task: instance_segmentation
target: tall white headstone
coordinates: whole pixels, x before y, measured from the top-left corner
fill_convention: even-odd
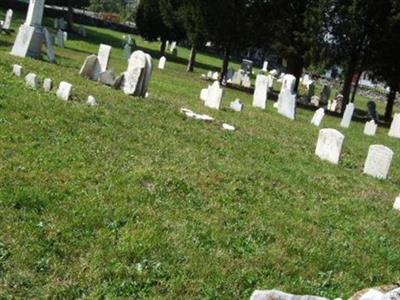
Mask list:
[[[386,179],[388,176],[394,154],[392,150],[382,145],[370,145],[368,156],[364,168],[364,173],[379,179]]]
[[[268,66],[268,61],[264,61],[262,70],[263,72],[267,72]]]
[[[101,73],[107,71],[111,53],[112,49],[112,47],[108,45],[102,44],[99,47],[98,55],[97,56],[99,61]]]
[[[339,131],[332,129],[321,129],[319,135],[319,137],[316,149],[315,154],[322,159],[334,164],[338,164],[340,159],[342,148],[344,141],[345,137]]]
[[[343,128],[349,128],[350,126],[353,115],[355,108],[354,104],[353,103],[349,103],[346,107],[345,112],[342,119],[340,126]]]
[[[38,84],[39,86],[37,75],[33,73],[29,73],[25,78],[25,80],[26,86],[36,90],[37,88],[38,90]]]
[[[315,112],[315,113],[311,121],[311,124],[316,125],[314,126],[318,127],[320,126],[325,115],[325,111],[322,107]]]
[[[389,136],[395,138],[400,138],[400,113],[397,114],[396,113],[392,122],[391,127],[389,132]]]
[[[267,98],[268,90],[268,80],[267,76],[263,75],[258,75],[256,79],[254,95],[253,96],[253,107],[261,108],[262,109],[266,109]]]
[[[370,136],[375,136],[378,126],[373,119],[365,124],[364,133],[365,135]]]
[[[8,10],[7,10],[4,22],[2,26],[3,29],[10,30],[11,28],[11,24],[13,15],[13,11],[14,10],[10,9]]]
[[[294,121],[296,112],[296,100],[297,96],[294,91],[296,80],[294,76],[290,74],[286,74],[282,80],[282,89],[279,95],[277,106],[278,108],[278,113]]]
[[[219,110],[221,105],[223,95],[224,91],[222,87],[221,89],[219,82],[217,81],[216,81],[209,87],[208,91],[207,98],[204,105],[210,108]]]

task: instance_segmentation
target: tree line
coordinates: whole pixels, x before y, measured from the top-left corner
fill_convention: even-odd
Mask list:
[[[395,97],[400,87],[400,1],[395,0],[223,0],[141,0],[136,13],[136,24],[140,34],[147,40],[161,40],[160,56],[164,55],[167,41],[188,41],[192,47],[187,70],[194,71],[197,50],[210,40],[222,53],[221,80],[227,75],[231,55],[250,48],[255,48],[274,53],[287,62],[287,73],[293,74],[297,79],[297,86],[304,69],[312,65],[322,68],[328,68],[339,64],[344,70],[344,80],[342,92],[345,104],[353,101],[358,85],[353,85],[354,78],[358,79],[364,71],[368,71],[376,78],[386,82],[390,89],[385,117],[389,121],[392,116]]]

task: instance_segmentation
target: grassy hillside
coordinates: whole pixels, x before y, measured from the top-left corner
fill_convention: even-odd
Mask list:
[[[309,124],[313,113],[299,109],[298,120],[292,122],[278,115],[270,103],[266,112],[251,108],[251,95],[228,90],[224,100],[225,107],[238,96],[247,106],[242,114],[227,110],[212,111],[204,107],[198,97],[205,84],[199,79],[201,73],[220,64],[218,59],[204,55],[198,56],[202,67],[193,74],[184,73],[188,50],[180,49],[180,58],[174,62],[168,61],[165,71],[154,70],[149,99],[136,99],[78,76],[79,69],[86,55],[97,52],[99,42],[114,46],[110,67],[123,71],[127,64],[122,51],[122,33],[89,27],[87,41],[71,36],[66,49],[56,49],[59,63],[55,65],[44,61],[14,58],[8,54],[15,36],[0,35],[0,298],[106,299],[247,299],[255,288],[276,288],[295,293],[308,293],[331,297],[346,297],[363,288],[395,281],[400,277],[399,227],[400,215],[392,210],[393,200],[400,191],[400,141],[387,138],[387,129],[380,129],[376,137],[367,137],[362,134],[364,124],[354,123],[349,130],[338,129],[347,136],[340,166],[331,166],[313,155],[319,130]],[[34,71],[43,79],[50,76],[57,83],[64,79],[75,85],[74,101],[65,103],[50,94],[25,88],[23,79],[13,77],[10,72],[12,63],[19,63],[28,71]],[[380,181],[361,174],[370,144],[383,144],[394,150],[396,155],[389,181]],[[238,126],[238,132],[225,132],[215,126],[185,119],[178,111],[183,106]],[[137,43],[156,58],[158,45],[136,38]],[[339,128],[340,120],[327,116],[322,127]],[[89,94],[96,96],[100,106],[93,108],[83,104]],[[14,21],[16,28],[21,19]]]

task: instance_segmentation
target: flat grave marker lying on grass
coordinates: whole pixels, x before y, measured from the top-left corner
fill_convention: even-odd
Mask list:
[[[389,132],[389,136],[395,138],[400,138],[400,113],[397,114],[396,113],[391,124],[391,127]]]
[[[364,134],[368,136],[375,136],[378,126],[375,122],[376,121],[372,120],[368,122],[366,122],[364,130]]]
[[[340,126],[343,128],[349,128],[350,126],[353,115],[355,108],[354,104],[353,103],[349,103],[346,107],[345,112],[342,119]]]
[[[382,145],[370,145],[368,156],[364,168],[364,173],[379,179],[387,179],[389,173],[393,158],[394,154],[392,150]]]
[[[267,100],[268,88],[268,80],[267,76],[263,75],[257,75],[255,84],[255,88],[253,98],[253,107],[260,108],[264,110],[266,109]]]
[[[69,101],[72,93],[72,88],[74,87],[70,83],[62,81],[59,86],[57,93],[57,97],[62,100],[65,101]]]
[[[325,115],[325,111],[322,107],[315,112],[315,113],[311,121],[311,124],[316,125],[314,126],[319,127],[321,124]]]
[[[33,89],[38,89],[38,80],[37,75],[33,73],[29,73],[25,78],[25,80],[26,86],[27,86]]]
[[[321,297],[315,296],[299,296],[286,293],[276,290],[265,290],[267,291],[255,290],[251,296],[250,300],[329,300],[329,299]]]
[[[322,129],[320,131],[316,149],[315,154],[323,160],[324,160],[337,165],[339,162],[344,141],[345,137],[338,131],[334,129]]]

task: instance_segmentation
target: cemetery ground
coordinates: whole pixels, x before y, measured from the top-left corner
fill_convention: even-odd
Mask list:
[[[237,97],[245,103],[245,112],[236,113],[229,110],[213,111],[205,108],[199,98],[200,90],[208,84],[200,79],[200,74],[220,65],[220,59],[199,54],[200,68],[193,74],[185,73],[187,49],[180,48],[179,57],[174,61],[169,56],[165,71],[154,69],[148,100],[136,99],[81,77],[77,74],[86,56],[97,51],[100,42],[114,46],[110,66],[120,73],[127,64],[122,52],[122,33],[90,27],[86,41],[71,35],[64,49],[56,48],[58,63],[12,57],[9,53],[15,35],[0,37],[0,298],[45,298],[70,299],[87,297],[94,299],[248,299],[253,290],[276,288],[294,293],[346,298],[360,289],[399,281],[400,275],[400,214],[391,208],[400,190],[400,142],[387,136],[388,129],[380,128],[376,137],[363,136],[364,124],[353,122],[349,129],[339,129],[340,119],[326,116],[322,128],[336,128],[346,136],[342,158],[339,166],[330,165],[314,155],[319,129],[311,125],[312,112],[300,108],[295,122],[278,115],[269,100],[266,111],[251,108],[252,96],[228,89],[223,101],[225,109]],[[15,63],[21,64],[26,72],[36,72],[40,79],[51,77],[56,85],[63,80],[74,84],[74,100],[67,103],[57,99],[54,93],[26,89],[23,78],[11,76],[11,65]],[[384,182],[361,174],[370,144],[384,144],[395,152],[390,178]],[[206,114],[238,127],[237,132],[226,132],[213,125],[186,119],[178,112],[182,106]],[[157,58],[158,43],[147,43],[135,36],[139,46]],[[84,103],[88,95],[95,96],[100,106],[90,107]],[[15,30],[22,20],[16,12],[13,23]],[[360,97],[356,102],[366,104]],[[46,20],[49,28],[52,20]]]

